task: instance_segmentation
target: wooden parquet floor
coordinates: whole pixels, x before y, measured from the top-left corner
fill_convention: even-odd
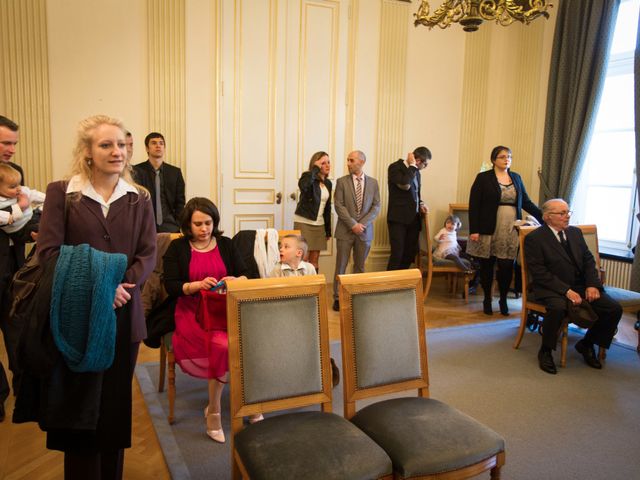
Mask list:
[[[10,420],[14,400],[11,395],[5,404],[7,419],[0,424],[0,479],[13,480],[57,480],[63,478],[62,453],[45,449],[45,436],[35,424],[13,425]],[[143,398],[136,380],[134,380],[133,391],[133,421],[132,448],[126,451],[124,477],[128,480],[141,480],[145,479],[164,480],[170,478],[169,473]],[[472,295],[468,304],[458,297],[454,298],[446,291],[443,280],[436,279],[425,305],[425,315],[428,328],[434,328],[465,325],[520,318],[520,300],[509,300],[511,314],[508,318],[495,313],[492,317],[482,314],[482,296]],[[637,334],[632,328],[635,318],[625,315],[619,329],[617,340],[636,347],[638,339]],[[332,311],[329,304],[330,318],[330,338],[337,341],[340,337],[338,314]],[[157,361],[159,356],[158,351],[142,346],[138,362]],[[0,357],[6,369],[6,353],[3,340],[0,347]]]

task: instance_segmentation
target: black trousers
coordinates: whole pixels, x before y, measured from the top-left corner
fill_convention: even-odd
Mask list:
[[[387,267],[388,270],[408,269],[415,259],[418,249],[418,240],[420,229],[420,217],[417,213],[414,221],[408,224],[388,221],[388,226],[390,246],[390,255]]]
[[[593,326],[589,328],[585,336],[585,341],[605,348],[609,348],[622,314],[622,307],[604,292],[601,292],[600,298],[591,302],[591,307],[597,315],[598,319]],[[542,345],[550,349],[556,349],[558,335],[567,311],[567,298],[563,296],[553,296],[534,299],[543,304],[547,311],[544,316]],[[584,301],[585,287],[572,287],[572,289],[581,295]]]
[[[0,361],[0,404],[3,404],[8,397],[10,391],[8,382],[4,367]]]

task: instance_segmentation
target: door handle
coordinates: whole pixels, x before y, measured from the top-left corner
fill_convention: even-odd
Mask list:
[[[289,195],[289,198],[294,201],[297,201],[297,192],[294,192]]]
[[[276,197],[276,204],[281,204],[282,200],[282,193],[280,192],[278,192],[275,197]]]

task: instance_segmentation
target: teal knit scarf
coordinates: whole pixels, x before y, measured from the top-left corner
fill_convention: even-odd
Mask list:
[[[51,299],[50,320],[51,331],[56,345],[70,369],[75,372],[97,372],[106,370],[113,362],[115,350],[116,328],[116,317],[113,306],[116,289],[123,279],[127,266],[127,257],[123,254],[111,254],[94,249],[87,244],[81,244],[76,246],[62,245],[54,273]]]

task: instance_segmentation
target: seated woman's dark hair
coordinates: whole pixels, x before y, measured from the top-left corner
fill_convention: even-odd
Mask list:
[[[197,210],[211,217],[213,221],[213,230],[212,235],[217,238],[222,235],[223,231],[218,229],[220,218],[219,212],[215,204],[208,199],[203,197],[194,197],[187,202],[182,212],[180,220],[180,228],[183,235],[188,239],[192,239],[191,224],[191,220],[193,213]]]

